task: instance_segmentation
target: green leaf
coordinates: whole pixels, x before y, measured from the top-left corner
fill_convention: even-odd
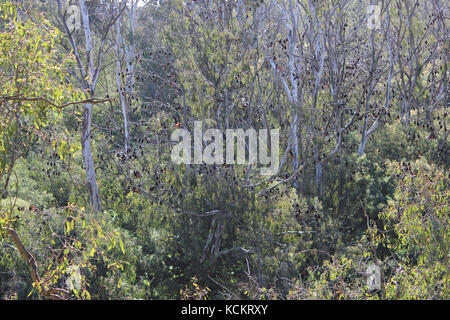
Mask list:
[[[121,238],[119,238],[119,243],[122,253],[125,254],[124,246],[123,242]]]

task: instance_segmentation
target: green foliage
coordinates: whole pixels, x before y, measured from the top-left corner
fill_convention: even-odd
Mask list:
[[[52,27],[47,19],[39,19],[36,23],[29,19],[25,21],[17,17],[17,7],[9,2],[3,2],[0,7],[1,24],[0,43],[0,104],[0,180],[5,186],[4,197],[15,162],[27,153],[32,143],[40,138],[45,140],[45,133],[43,129],[57,120],[60,115],[60,107],[70,99],[76,98],[78,94],[66,80],[68,66],[74,63],[73,56],[61,57],[55,45],[57,40],[61,35],[58,30]],[[64,154],[64,143],[56,148],[56,140],[52,140],[53,147],[62,158]]]
[[[79,284],[70,291],[76,298],[91,299],[86,278],[97,269],[96,265],[100,263],[105,264],[108,274],[123,270],[122,263],[109,258],[108,252],[117,247],[124,253],[124,246],[117,230],[113,229],[105,220],[96,218],[66,201],[64,207],[53,207],[58,190],[45,191],[38,184],[39,179],[25,161],[17,162],[22,158],[26,157],[36,143],[41,143],[45,151],[40,150],[43,155],[50,149],[52,154],[62,160],[76,150],[57,138],[47,139],[51,131],[45,128],[54,125],[61,116],[61,108],[69,101],[78,99],[79,95],[67,81],[67,68],[75,62],[72,56],[62,57],[55,45],[61,36],[60,32],[51,26],[49,22],[41,17],[34,19],[19,17],[17,13],[18,7],[10,2],[3,2],[0,6],[0,56],[0,123],[1,127],[0,140],[0,180],[4,186],[0,208],[0,232],[2,244],[6,241],[11,230],[20,234],[19,241],[32,252],[39,252],[35,259],[39,267],[40,278],[31,284],[29,274],[26,279],[27,289],[35,288],[39,294],[46,295],[47,290],[57,287],[65,286],[65,279],[74,277],[74,270],[78,270],[75,281]],[[0,268],[8,270],[18,265],[17,259],[23,259],[14,252],[8,251],[2,257]],[[19,298],[25,298],[21,289]],[[22,262],[18,270],[24,269]],[[15,248],[9,244],[6,248]]]
[[[423,158],[409,165],[396,162],[389,163],[389,172],[397,177],[397,185],[394,197],[380,214],[378,224],[373,219],[355,248],[350,247],[326,261],[318,268],[308,268],[308,276],[293,283],[288,295],[287,299],[378,299],[382,297],[388,299],[448,299],[449,295],[448,257],[449,253],[449,203],[448,179],[441,169],[427,163]],[[366,278],[365,273],[369,260],[375,261],[380,260],[383,277],[380,281],[386,281],[378,292],[370,292],[365,283]],[[383,225],[382,230],[376,225]]]
[[[413,163],[404,165],[393,163],[390,167],[390,171],[394,174],[399,175],[400,182],[395,194],[394,200],[390,203],[389,208],[381,215],[385,223],[384,230],[388,233],[394,233],[389,237],[382,232],[378,237],[378,241],[388,249],[394,255],[391,267],[394,271],[394,276],[388,279],[386,286],[386,298],[401,299],[448,299],[450,295],[448,270],[449,266],[450,235],[449,196],[449,181],[443,170],[427,163],[423,158]]]
[[[408,32],[395,7],[387,7],[391,15],[390,40],[383,39],[384,32],[375,32],[373,38],[378,64],[371,68],[370,37],[350,20],[365,12],[358,1],[346,1],[343,7],[326,2],[302,1],[304,17],[314,14],[309,5],[316,5],[317,19],[299,19],[295,49],[289,47],[289,17],[283,14],[283,1],[242,1],[238,10],[228,1],[215,1],[204,7],[202,2],[174,0],[138,8],[134,32],[127,13],[120,17],[125,51],[112,56],[107,49],[94,58],[101,62],[95,96],[107,96],[108,103],[93,106],[90,140],[103,212],[91,212],[80,138],[86,123],[78,90],[72,76],[78,69],[74,56],[65,54],[70,39],[59,22],[47,13],[51,9],[33,1],[23,1],[24,9],[10,1],[1,1],[0,16],[0,298],[41,299],[48,288],[68,289],[70,299],[449,299],[448,257],[449,251],[447,110],[443,106],[447,66],[437,55],[444,50],[431,27],[433,19],[424,28],[419,13],[412,15],[411,37],[397,37]],[[254,166],[230,165],[174,165],[171,161],[171,133],[179,127],[192,131],[192,122],[202,120],[205,128],[279,128],[282,165],[279,173],[265,180]],[[13,228],[38,265],[41,282],[32,282],[29,263],[19,255],[8,232]],[[298,185],[293,185],[292,116],[298,111],[299,164]],[[95,50],[103,43],[98,36],[106,17],[98,15],[102,2],[89,7]],[[387,41],[396,55],[390,98],[384,101],[385,81],[390,62]],[[380,290],[369,289],[367,268],[379,265],[382,276]],[[127,111],[119,102],[116,81],[116,70],[124,88],[132,75],[136,83],[126,90]],[[293,104],[287,92],[292,88],[291,76],[299,79],[301,99]],[[364,154],[358,154],[363,132],[378,120],[378,128],[369,136]],[[72,33],[82,61],[86,53],[81,29]],[[130,145],[126,153],[124,148],[124,112],[128,118]],[[326,53],[320,83],[315,79],[323,49]],[[105,35],[105,43],[114,45],[116,28]],[[332,48],[318,46],[322,36],[329,37]],[[292,63],[300,65],[300,74],[288,74]],[[367,81],[373,75],[373,92],[368,94]],[[319,164],[323,170],[320,182],[318,172]],[[416,81],[409,91],[403,88]]]

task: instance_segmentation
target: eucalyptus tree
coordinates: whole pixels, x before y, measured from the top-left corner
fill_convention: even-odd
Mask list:
[[[96,96],[96,88],[100,73],[103,67],[103,62],[104,56],[107,50],[107,39],[108,35],[120,16],[125,7],[125,3],[121,1],[118,5],[115,1],[103,1],[100,3],[88,2],[84,0],[79,0],[79,10],[75,10],[73,6],[67,6],[67,2],[60,0],[56,0],[60,26],[67,38],[67,42],[63,43],[64,48],[75,56],[76,62],[76,66],[71,73],[78,83],[86,98],[92,98]],[[81,142],[83,158],[86,174],[87,187],[89,192],[90,201],[92,208],[96,211],[101,210],[101,201],[98,189],[91,144],[92,126],[93,104],[85,103],[83,111],[83,118],[81,128]],[[70,20],[75,18],[79,13],[81,18],[79,27]],[[93,29],[91,20],[95,20],[98,30]],[[77,34],[83,32],[84,38],[82,41]]]
[[[28,209],[23,207],[24,199],[18,199],[17,192],[22,182],[15,171],[17,162],[21,159],[27,159],[34,152],[33,147],[39,141],[61,159],[74,151],[63,140],[51,135],[47,127],[60,128],[56,124],[64,109],[69,108],[76,104],[93,104],[101,102],[91,98],[87,99],[69,83],[67,70],[73,67],[77,63],[72,55],[60,55],[58,51],[58,41],[62,34],[46,19],[29,13],[16,3],[7,1],[0,4],[0,97],[0,180],[4,189],[2,198],[9,197],[0,205],[0,239],[2,243],[1,250],[12,248],[23,257],[30,269],[32,287],[43,297],[57,300],[69,298],[72,293],[62,280],[64,276],[71,274],[70,267],[82,267],[91,268],[92,256],[107,242],[118,236],[107,232],[102,235],[97,233],[100,229],[93,227],[98,224],[89,218],[87,222],[74,205],[67,205],[67,216],[72,215],[69,220],[61,210],[58,215],[33,205]],[[37,235],[36,246],[45,250],[34,255],[23,239],[29,239]],[[44,232],[49,222],[63,225],[64,234],[57,235],[49,226],[48,233]],[[80,279],[80,290],[77,297],[89,298],[84,279]],[[15,177],[15,194],[8,195],[6,191],[9,187],[11,175]],[[77,235],[69,232],[76,226],[84,231]],[[39,267],[38,261],[48,263],[45,269]],[[5,240],[11,240],[13,245],[4,246]],[[36,231],[27,222],[36,222]],[[55,240],[62,242],[62,248],[57,246]],[[2,257],[7,257],[6,253],[2,251]]]
[[[124,150],[125,154],[129,153],[131,136],[130,135],[129,112],[130,107],[137,98],[134,97],[136,77],[135,72],[135,61],[138,56],[136,50],[136,24],[138,19],[138,1],[132,0],[125,2],[126,7],[117,20],[115,26],[115,35],[114,48],[116,56],[115,59],[116,71],[115,69],[117,90],[122,111],[123,121]],[[122,21],[127,22],[125,25]],[[120,3],[117,7],[120,8]]]
[[[420,138],[412,127],[425,128],[428,132],[427,140],[438,140],[438,148],[437,152],[444,160],[448,135],[442,110],[448,107],[448,80],[449,76],[448,67],[448,48],[445,44],[448,39],[449,26],[445,18],[449,9],[442,1],[418,1],[393,1],[390,14],[394,30],[392,37],[393,47],[397,54],[393,93],[400,105],[398,112],[401,119],[408,129],[408,138],[411,143]]]

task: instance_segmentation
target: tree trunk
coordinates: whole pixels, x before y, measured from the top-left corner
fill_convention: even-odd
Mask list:
[[[121,24],[119,18],[116,24],[116,44],[115,48],[116,54],[116,80],[117,88],[120,100],[123,118],[124,138],[124,150],[127,155],[129,151],[130,142],[128,120],[128,107],[125,95],[125,91],[128,92],[128,90],[124,90],[123,84],[122,84],[120,75],[121,71],[121,66],[120,59],[122,51],[120,48],[122,42],[121,31]],[[128,58],[126,62],[128,65]]]
[[[101,205],[97,183],[96,178],[94,163],[92,155],[90,140],[91,123],[92,115],[92,104],[86,104],[84,107],[81,141],[82,149],[83,160],[85,165],[87,185],[89,193],[90,199],[90,203],[95,211],[101,211]]]

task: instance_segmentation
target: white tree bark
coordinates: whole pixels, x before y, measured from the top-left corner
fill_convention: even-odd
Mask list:
[[[387,39],[387,43],[389,54],[389,59],[390,63],[389,74],[387,82],[385,97],[384,110],[387,110],[389,107],[391,86],[391,82],[393,75],[394,71],[395,59],[394,59],[391,45],[390,30],[390,18],[388,10],[386,12],[386,34],[385,39]],[[365,150],[368,140],[372,133],[376,131],[382,121],[379,118],[375,120],[371,126],[367,129],[368,123],[368,119],[367,115],[364,119],[360,143],[358,149],[357,156],[360,157],[365,154]],[[372,84],[372,77],[369,77],[370,81],[369,86],[370,84],[369,92],[366,103],[366,113],[368,110],[369,100],[372,94],[373,89]],[[377,63],[377,61],[373,60],[371,69],[374,70]],[[373,37],[372,40],[372,44],[373,56],[375,56],[375,49],[373,45]]]
[[[131,0],[127,9],[130,35],[130,40],[126,42],[123,32],[121,20],[122,16],[116,21],[116,41],[115,45],[116,57],[116,80],[121,106],[123,118],[124,138],[124,149],[126,155],[129,152],[130,146],[130,133],[128,111],[129,107],[132,103],[133,91],[135,83],[135,65],[134,60],[136,56],[134,39],[135,33],[135,25],[137,1]],[[124,63],[124,66],[121,66],[121,59]],[[121,78],[124,79],[122,82]]]
[[[62,19],[63,28],[69,41],[71,48],[76,60],[77,68],[72,72],[78,81],[86,99],[91,99],[95,97],[95,91],[96,85],[102,64],[102,60],[106,38],[110,28],[115,22],[116,17],[111,17],[111,19],[106,25],[103,31],[103,35],[100,41],[99,47],[95,51],[93,37],[90,26],[88,7],[85,0],[79,0],[79,5],[85,44],[85,49],[86,59],[82,59],[80,55],[80,51],[71,31],[67,24],[63,10],[63,0],[57,0],[59,14]],[[91,128],[93,108],[93,104],[89,103],[84,105],[82,128],[81,137],[82,152],[86,175],[86,179],[90,202],[93,210],[97,211],[101,210],[101,204],[97,182],[91,144]]]
[[[121,66],[121,61],[122,54],[121,45],[122,41],[121,30],[121,24],[120,19],[116,22],[116,42],[115,46],[116,58],[116,83],[120,101],[122,112],[123,118],[124,140],[124,151],[127,155],[129,150],[130,145],[130,141],[128,121],[128,106],[125,94],[126,91],[122,83],[121,78],[121,72],[123,72]]]
[[[83,157],[86,173],[86,177],[91,206],[96,211],[101,210],[101,203],[96,178],[95,169],[90,140],[91,134],[92,110],[93,104],[87,104],[84,106],[83,119],[81,140]],[[88,9],[84,0],[80,0],[80,7],[82,22],[85,38],[85,43],[88,60],[88,66],[87,79],[85,79],[85,84],[84,89],[86,96],[93,97],[95,89],[96,81],[98,74],[95,70],[94,64],[92,36],[90,26]]]
[[[291,106],[291,110],[292,114],[290,124],[290,135],[289,146],[292,152],[292,160],[293,172],[296,172],[299,166],[299,140],[298,136],[302,98],[302,90],[300,80],[301,69],[300,54],[297,45],[297,34],[299,10],[298,3],[291,0],[289,0],[289,7],[286,6],[275,1],[273,3],[281,12],[285,21],[285,25],[288,33],[288,76],[286,77],[281,74],[273,61],[268,60],[275,69],[281,80]],[[299,187],[297,177],[293,181],[293,186],[298,189]]]
[[[90,198],[90,202],[94,210],[97,211],[101,210],[101,203],[97,184],[94,164],[90,140],[90,133],[92,114],[92,104],[86,104],[84,107],[83,119],[81,140],[83,160],[85,165],[87,185]]]

